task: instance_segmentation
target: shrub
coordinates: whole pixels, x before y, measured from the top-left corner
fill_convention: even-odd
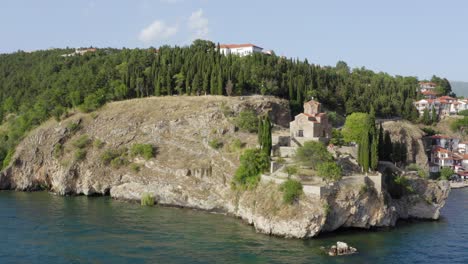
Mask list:
[[[299,147],[297,150],[295,158],[298,161],[303,165],[308,167],[315,168],[317,164],[325,162],[329,162],[333,160],[333,158],[326,148],[325,145],[319,142],[312,141],[308,141],[303,144],[303,146]]]
[[[95,139],[93,142],[93,146],[96,148],[101,149],[105,144],[102,140],[98,139]]]
[[[244,110],[239,113],[239,116],[235,119],[235,123],[237,127],[238,127],[243,131],[254,133],[258,131],[258,119],[256,113],[252,110]]]
[[[328,216],[331,212],[331,207],[328,203],[324,203],[323,205],[323,209],[326,216]]]
[[[75,161],[81,161],[85,159],[86,157],[87,151],[84,149],[77,149],[75,152]]]
[[[248,149],[240,156],[240,165],[236,171],[232,183],[234,187],[249,188],[247,189],[255,188],[259,181],[261,172],[265,171],[269,166],[269,157],[265,153],[258,149]]]
[[[427,178],[429,177],[428,172],[422,169],[418,169],[417,172],[419,177],[423,178]]]
[[[3,161],[2,165],[2,169],[8,167],[8,165],[9,165],[14,154],[15,150],[14,148],[10,148],[8,151],[6,156]]]
[[[298,173],[298,167],[296,166],[287,166],[286,168],[285,166],[285,171],[288,175],[289,178],[290,176]]]
[[[432,136],[436,134],[439,134],[440,132],[435,130],[432,128],[428,127],[424,127],[423,129],[422,127],[422,131],[426,133],[426,136]]]
[[[154,198],[151,194],[147,193],[143,193],[141,199],[141,205],[144,206],[153,206],[155,202]]]
[[[237,139],[237,138],[233,140],[229,146],[229,150],[232,152],[235,152],[241,150],[243,148],[243,144],[240,139]]]
[[[344,141],[343,136],[340,130],[337,129],[333,129],[332,132],[332,137],[330,141],[330,143],[337,146],[340,146],[344,145],[345,142]]]
[[[362,195],[368,192],[369,190],[369,186],[367,184],[363,184],[360,188],[359,193],[359,195]]]
[[[105,91],[102,89],[100,89],[94,93],[89,94],[84,100],[83,104],[79,106],[79,109],[84,112],[91,112],[97,109],[104,104],[106,99],[105,96]]]
[[[212,147],[214,149],[218,149],[222,147],[223,147],[223,142],[221,142],[218,138],[217,140],[216,138],[212,140],[208,143],[210,147]]]
[[[110,165],[114,168],[121,168],[119,167],[124,166],[128,164],[129,163],[127,159],[125,157],[119,156],[111,160]]]
[[[411,171],[419,171],[420,169],[418,165],[414,163],[411,164],[406,167],[406,170]]]
[[[301,183],[298,181],[289,179],[280,185],[280,189],[283,193],[283,202],[287,204],[292,204],[293,202],[298,200],[300,196],[303,192],[303,187]]]
[[[404,195],[413,193],[414,191],[407,178],[403,176],[397,176],[393,174],[389,174],[385,179],[387,189],[391,197],[395,199],[399,199]]]
[[[88,146],[90,142],[88,135],[87,136],[86,134],[81,136],[72,143],[76,148],[82,149]]]
[[[104,165],[108,165],[115,159],[119,158],[124,159],[126,156],[127,149],[125,148],[120,148],[122,149],[115,150],[111,149],[105,150],[102,154],[100,158],[102,162]],[[113,163],[116,164],[117,162],[117,161]]]
[[[58,143],[54,145],[53,154],[53,155],[57,160],[63,153],[63,145],[60,143]]]
[[[72,122],[67,125],[67,128],[70,134],[74,134],[75,133],[81,129],[81,127],[80,123],[76,122]]]
[[[444,180],[449,180],[450,176],[452,176],[454,173],[455,172],[451,169],[447,167],[443,167],[445,168],[442,168],[440,172],[440,176],[439,179]]]
[[[131,147],[130,154],[132,157],[139,156],[143,157],[144,159],[148,160],[154,157],[154,149],[152,145],[150,144],[135,144]]]
[[[222,112],[225,117],[230,117],[234,114],[233,113],[230,107],[227,106],[225,102],[222,102],[220,108]]]
[[[463,111],[459,111],[458,114],[459,115],[464,116],[468,116],[468,110],[461,110]]]
[[[132,170],[132,171],[136,172],[136,173],[140,171],[141,169],[140,165],[133,163],[130,165],[130,167]]]
[[[317,167],[317,169],[319,176],[323,178],[326,182],[332,182],[340,180],[342,176],[342,169],[334,162],[323,162],[325,163],[320,163]]]

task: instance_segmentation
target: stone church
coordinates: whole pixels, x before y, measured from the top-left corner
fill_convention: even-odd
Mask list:
[[[328,117],[326,113],[322,112],[321,105],[322,104],[317,101],[313,99],[304,103],[304,112],[296,115],[294,120],[290,124],[290,131],[291,145],[293,145],[294,139],[299,143],[312,140],[326,142],[331,136],[331,126],[329,123]]]

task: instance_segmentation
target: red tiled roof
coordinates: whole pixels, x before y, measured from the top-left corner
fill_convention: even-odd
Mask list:
[[[318,105],[322,104],[320,103],[319,102],[312,99],[312,100],[309,101],[304,104],[308,104],[315,105],[313,104]]]
[[[228,49],[236,48],[253,47],[255,47],[262,48],[260,47],[250,43],[246,43],[248,44],[222,44],[221,43],[220,48],[230,48]]]
[[[427,91],[421,92],[421,94],[426,95],[437,95],[438,93],[434,91],[430,90],[425,90]]]
[[[455,98],[448,96],[443,96],[438,98],[440,100],[457,100]]]
[[[436,152],[446,153],[450,153],[448,150],[441,147],[437,147],[433,150]]]
[[[423,85],[434,86],[435,88],[436,84],[432,82],[419,82],[420,85]]]

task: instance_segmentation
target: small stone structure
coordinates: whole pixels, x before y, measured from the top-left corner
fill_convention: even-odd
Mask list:
[[[305,141],[309,141],[311,140],[327,142],[331,135],[331,126],[328,121],[328,117],[326,113],[322,112],[321,105],[318,101],[313,100],[313,99],[304,103],[304,112],[296,115],[294,120],[290,122],[290,135],[292,143],[290,144],[298,143],[302,145]]]

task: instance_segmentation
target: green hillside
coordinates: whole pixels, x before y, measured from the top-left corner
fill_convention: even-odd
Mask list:
[[[74,56],[61,56],[75,51],[71,49],[55,49],[28,53],[22,51],[11,54],[0,54],[0,120],[4,125],[0,132],[0,161],[13,152],[14,147],[28,130],[53,116],[58,119],[62,118],[70,108],[77,108],[86,112],[93,111],[108,101],[112,101],[151,96],[216,94],[217,95],[235,95],[258,94],[274,95],[289,100],[293,113],[301,111],[303,102],[313,96],[325,104],[328,108],[343,114],[349,114],[355,112],[368,112],[372,105],[378,116],[401,116],[407,119],[415,119],[417,114],[412,102],[417,96],[418,79],[414,77],[391,76],[385,73],[377,73],[364,68],[350,69],[345,62],[338,62],[336,67],[325,67],[297,59],[261,54],[243,57],[221,55],[216,44],[210,41],[196,40],[191,46],[183,47],[164,46],[157,49],[117,49],[107,48]],[[447,87],[445,79],[435,78],[441,87]]]

